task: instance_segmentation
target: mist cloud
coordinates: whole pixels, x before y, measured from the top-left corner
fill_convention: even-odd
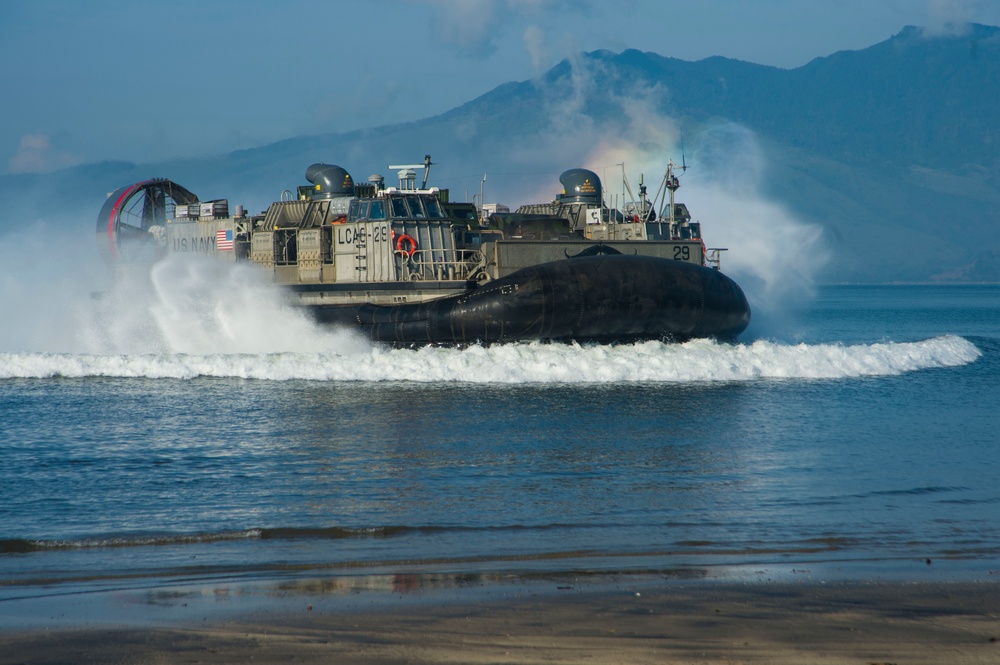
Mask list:
[[[496,36],[499,31],[500,17],[503,3],[493,0],[474,2],[463,0],[423,0],[438,10],[433,25],[437,37],[460,54],[469,57],[485,58],[497,51]]]
[[[722,121],[697,125],[678,121],[668,113],[670,90],[660,82],[639,79],[621,87],[612,63],[581,56],[570,59],[570,74],[562,79],[538,81],[543,100],[541,112],[548,120],[536,131],[510,142],[508,155],[526,169],[550,169],[555,173],[574,167],[590,168],[601,176],[608,204],[623,204],[622,170],[636,195],[640,175],[644,178],[650,196],[655,195],[670,160],[680,163],[683,157],[692,168],[684,175],[677,201],[687,203],[695,220],[703,222],[703,234],[709,247],[725,247],[722,269],[740,283],[754,307],[754,331],[763,335],[787,329],[777,322],[789,306],[812,298],[814,279],[829,259],[823,243],[821,227],[798,218],[791,209],[765,195],[769,156],[752,131],[736,123]],[[555,178],[536,183],[537,191],[520,203],[553,200]]]
[[[44,173],[80,164],[83,160],[78,156],[66,151],[61,150],[54,146],[49,136],[42,134],[30,134],[22,137],[15,153],[7,163],[7,173]]]
[[[590,3],[585,0],[422,0],[434,10],[433,29],[438,39],[462,56],[484,59],[500,51],[498,42],[511,33],[521,32],[525,48],[536,72],[540,72],[547,64],[548,51],[545,47],[545,26],[557,21],[564,12],[588,12]]]
[[[980,0],[928,0],[928,20],[923,32],[927,36],[958,36],[966,33],[981,4]]]
[[[801,220],[780,201],[774,201],[763,193],[770,160],[752,131],[735,123],[721,122],[701,128],[691,139],[693,167],[684,180],[683,200],[687,203],[694,218],[704,222],[703,233],[708,247],[722,247],[730,250],[722,254],[723,271],[735,278],[747,294],[754,312],[750,336],[786,336],[789,331],[789,310],[811,298],[813,294],[815,277],[829,260],[829,252],[822,241],[822,226]]]
[[[523,36],[525,47],[532,61],[532,65],[536,75],[542,72],[547,63],[546,54],[546,50],[544,44],[544,33],[538,26],[530,25],[525,30]]]

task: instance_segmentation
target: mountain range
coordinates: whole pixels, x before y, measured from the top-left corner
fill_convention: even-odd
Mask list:
[[[207,199],[226,197],[254,211],[305,181],[302,174],[309,164],[319,161],[344,165],[359,183],[392,163],[422,161],[425,154],[433,154],[432,184],[449,188],[452,200],[479,195],[511,205],[551,200],[559,190],[558,173],[578,165],[594,169],[604,178],[606,191],[618,191],[623,162],[634,191],[639,168],[652,196],[669,157],[685,166],[679,196],[703,222],[710,246],[716,223],[731,254],[751,263],[772,254],[798,257],[788,265],[810,265],[810,279],[827,282],[1000,281],[1000,28],[973,24],[961,35],[933,36],[914,26],[864,50],[838,52],[790,70],[716,57],[693,62],[636,51],[587,53],[565,60],[535,79],[505,84],[439,116],[384,127],[295,138],[227,154],[143,164],[115,162],[82,165],[54,173],[0,175],[0,196],[7,214],[2,224],[44,218],[46,211],[98,213],[107,191],[152,176],[169,177]]]

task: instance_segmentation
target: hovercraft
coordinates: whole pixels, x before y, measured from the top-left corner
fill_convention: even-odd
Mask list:
[[[577,167],[561,174],[562,192],[550,203],[526,205],[511,213],[507,207],[450,202],[447,190],[426,186],[431,163],[429,155],[422,164],[388,166],[398,171],[399,186],[387,187],[382,176],[371,176],[366,184],[357,184],[343,167],[313,163],[304,174],[309,183],[257,215],[248,215],[240,205],[231,211],[227,199],[203,201],[187,189],[167,179],[150,179],[113,191],[98,216],[97,235],[104,258],[113,266],[172,254],[209,255],[228,262],[246,262],[271,273],[275,283],[287,289],[292,304],[306,308],[317,321],[356,329],[372,340],[399,345],[501,343],[530,340],[610,343],[653,339],[682,340],[699,337],[733,340],[749,325],[750,308],[740,287],[720,270],[721,249],[706,249],[698,222],[692,220],[686,206],[673,200],[680,183],[670,162],[659,191],[650,201],[642,184],[638,199],[618,210],[605,205],[601,180],[593,171]],[[667,214],[657,215],[654,204],[659,199]],[[420,187],[416,183],[419,168],[425,169]]]

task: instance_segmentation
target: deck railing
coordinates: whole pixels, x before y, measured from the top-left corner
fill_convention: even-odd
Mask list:
[[[431,249],[427,250],[416,250],[411,255],[404,251],[395,251],[400,278],[409,281],[447,280],[462,281],[470,279],[484,264],[484,256],[480,250],[452,250]]]

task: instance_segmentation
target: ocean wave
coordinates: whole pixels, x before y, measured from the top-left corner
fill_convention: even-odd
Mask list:
[[[515,532],[525,530],[556,530],[564,528],[604,528],[611,525],[597,524],[558,524],[528,525],[515,524],[499,527],[491,525],[477,526],[440,526],[426,525],[418,526],[392,525],[361,527],[333,527],[325,526],[251,528],[231,531],[147,535],[120,535],[75,539],[39,539],[17,538],[0,539],[0,554],[19,554],[43,551],[173,546],[184,545],[197,545],[223,542],[265,540],[273,541],[326,540],[369,540],[405,537],[414,534],[441,534],[462,532],[493,531]]]
[[[15,553],[21,554],[41,551],[144,547],[199,544],[241,540],[260,539],[261,529],[249,529],[244,531],[192,534],[141,536],[120,536],[74,540],[0,539],[0,555]]]
[[[887,342],[853,345],[825,344],[787,344],[765,340],[733,345],[697,339],[683,344],[651,342],[612,346],[563,344],[523,343],[487,347],[398,349],[353,343],[343,351],[223,354],[148,354],[120,355],[41,353],[0,353],[0,379],[25,378],[83,378],[96,377],[178,379],[205,377],[269,380],[500,384],[564,384],[750,381],[772,379],[836,379],[887,376],[928,369],[961,366],[977,361],[982,352],[972,343],[959,336],[947,335],[916,342]]]

